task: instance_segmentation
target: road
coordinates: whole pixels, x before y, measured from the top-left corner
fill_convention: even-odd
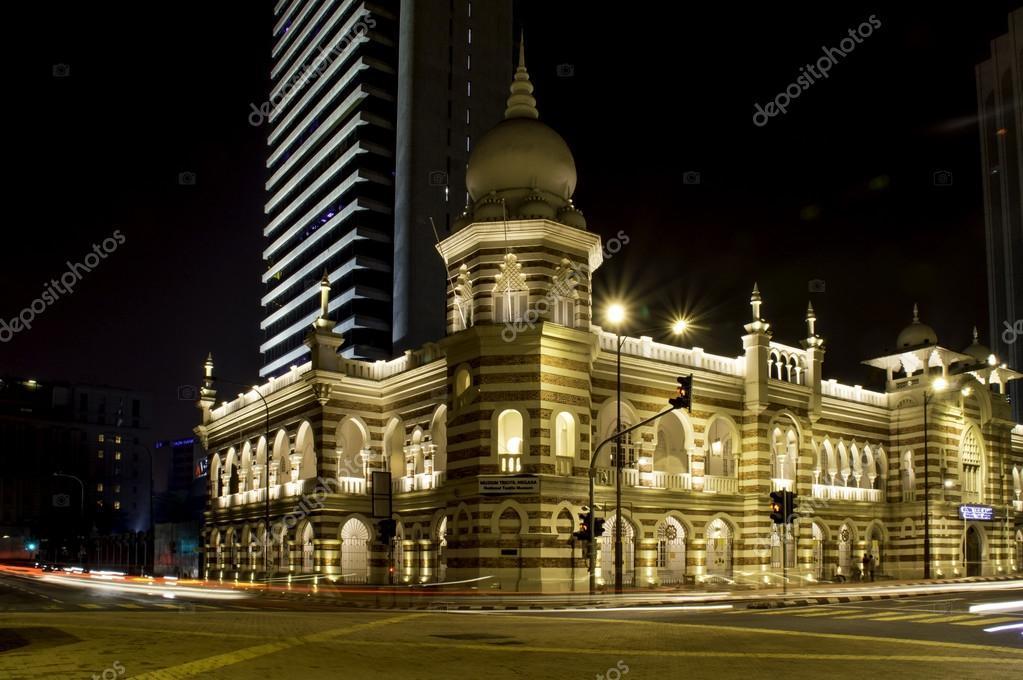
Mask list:
[[[350,611],[332,605],[242,597],[222,600],[180,595],[172,600],[158,594],[109,592],[3,573],[0,577],[0,678],[213,678],[217,679],[330,677],[359,678],[496,678],[625,680],[674,677],[717,678],[784,673],[787,678],[859,678],[872,673],[897,673],[901,679],[945,677],[990,679],[1023,674],[1021,630],[986,631],[1023,622],[1023,605],[1011,611],[969,613],[971,605],[1023,600],[1023,589],[997,592],[968,592],[872,602],[766,610],[673,608],[630,608],[608,611],[468,612],[394,611]]]

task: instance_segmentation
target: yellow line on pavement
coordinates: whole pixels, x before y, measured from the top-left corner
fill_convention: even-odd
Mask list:
[[[928,618],[933,615],[930,613],[917,613],[913,614],[900,614],[889,616],[884,616],[873,619],[876,621],[890,621],[911,620],[915,619]]]
[[[297,637],[287,637],[275,642],[245,648],[192,661],[159,670],[132,676],[134,680],[178,680],[208,673],[217,669],[312,642],[326,642],[341,636],[425,616],[425,614],[409,614],[404,615]]]
[[[1020,621],[1019,617],[995,617],[991,618],[984,618],[971,621],[963,621],[952,624],[954,625],[979,626],[989,624],[1002,623],[1012,621]]]
[[[123,608],[130,609],[142,609],[143,607],[139,605],[132,603],[119,603],[118,606]]]
[[[1023,655],[1023,649],[990,645],[980,645],[963,643],[849,634],[798,631],[752,626],[741,626],[685,623],[622,619],[578,617],[553,617],[543,616],[543,621],[556,621],[577,623],[605,623],[623,625],[650,626],[662,629],[666,627],[676,627],[690,630],[725,631],[747,634],[752,631],[767,635],[777,635],[793,637],[813,637],[855,641],[893,643],[948,649],[953,648],[967,650],[996,652],[1014,655]],[[537,617],[505,613],[504,618],[519,618],[535,621]],[[458,613],[447,613],[453,616]]]
[[[346,646],[367,646],[454,649],[477,651],[533,652],[538,653],[604,656],[635,656],[683,658],[687,657],[704,658],[708,657],[729,658],[795,660],[875,661],[886,662],[896,661],[930,663],[965,663],[976,664],[978,660],[999,665],[1020,663],[1018,659],[1005,658],[999,659],[971,656],[897,655],[872,654],[866,655],[781,652],[754,652],[744,651],[722,652],[703,649],[699,650],[647,650],[631,648],[621,649],[578,647],[544,647],[528,645],[500,646],[487,644],[419,642],[345,639],[337,642]]]
[[[963,615],[945,615],[926,618],[916,620],[915,623],[922,623],[926,624],[937,623],[950,623],[963,620],[976,618],[976,614],[967,614]]]
[[[879,616],[883,616],[887,614],[891,614],[893,612],[885,611],[872,611],[874,612],[861,613],[846,615],[840,615],[833,618],[838,620],[861,619],[872,619]]]
[[[104,608],[101,605],[89,603],[78,603],[80,607],[88,609],[100,609]]]

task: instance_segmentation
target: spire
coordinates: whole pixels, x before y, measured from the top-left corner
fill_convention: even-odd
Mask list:
[[[532,94],[534,89],[525,66],[524,30],[520,36],[519,55],[519,63],[510,88],[511,93],[507,100],[507,107],[505,111],[505,119],[518,118],[531,118],[535,119],[539,117],[536,107],[536,101]]]
[[[750,301],[752,308],[753,321],[760,320],[760,309],[762,302],[761,294],[755,281]]]
[[[979,334],[976,325],[973,328],[973,343],[975,344],[979,344]]]
[[[811,302],[808,302],[808,306],[806,314],[806,321],[808,329],[808,337],[816,337],[815,328],[816,316]]]
[[[919,316],[918,307],[917,303],[914,303],[913,310],[913,323],[920,323]]]
[[[330,319],[328,310],[330,285],[328,272],[324,269],[324,273],[320,283],[320,315],[314,323],[314,326],[318,328],[325,328],[330,329],[333,325]]]

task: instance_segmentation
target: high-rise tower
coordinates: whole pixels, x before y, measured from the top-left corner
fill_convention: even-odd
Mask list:
[[[502,117],[494,84],[504,82],[512,67],[511,0],[482,3],[456,0],[358,2],[337,0],[281,0],[276,7],[269,104],[254,109],[250,122],[268,125],[267,189],[263,283],[262,376],[275,375],[304,360],[309,350],[302,341],[319,312],[320,282],[325,270],[330,282],[329,310],[345,340],[340,352],[348,357],[385,358],[444,335],[444,265],[433,249],[436,239],[431,219],[442,239],[465,204],[465,168],[473,140]]]

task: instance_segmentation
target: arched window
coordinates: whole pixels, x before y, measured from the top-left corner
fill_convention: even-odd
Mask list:
[[[221,496],[222,490],[221,480],[222,468],[221,458],[219,454],[214,454],[211,460],[209,468],[209,472],[210,494],[212,498],[217,498]]]
[[[838,446],[839,470],[839,481],[835,483],[841,486],[852,486],[851,480],[854,480],[853,473],[853,463],[844,442],[839,442]]]
[[[468,390],[472,383],[471,375],[469,369],[463,366],[456,370],[454,382],[454,393],[456,398],[461,396]]]
[[[962,486],[963,501],[976,503],[983,501],[984,471],[983,451],[979,435],[975,427],[970,427],[963,436],[960,448],[960,478]]]
[[[383,450],[386,463],[393,479],[398,479],[408,476],[405,451],[405,429],[401,421],[393,417],[386,427],[383,443]]]
[[[797,360],[794,356],[790,356],[788,364],[788,378],[789,382],[797,384],[800,382],[799,377],[800,374],[798,368]]]
[[[914,451],[908,450],[903,453],[900,466],[902,494],[903,501],[914,501],[916,496],[915,491],[915,470]]]
[[[302,548],[302,573],[314,573],[314,559],[315,555],[314,546],[314,537],[312,525],[307,522],[304,527],[300,541]]]
[[[368,444],[368,436],[361,422],[353,417],[346,417],[339,422],[335,432],[334,465],[338,479],[364,479],[364,459],[363,452],[367,450]]]
[[[576,450],[575,420],[570,413],[562,411],[555,416],[554,427],[554,447],[556,456],[567,456],[574,457]]]
[[[798,454],[798,438],[794,428],[790,427],[783,431],[780,426],[776,426],[773,430],[771,438],[772,448],[772,475],[775,480],[783,480],[787,482],[786,489],[796,480],[796,469]]]
[[[599,552],[600,577],[606,587],[615,583],[614,537],[615,533],[615,518],[612,514],[606,519],[604,534],[597,539]],[[622,579],[624,585],[629,586],[633,585],[635,562],[635,532],[631,523],[624,516],[621,530],[623,563]]]
[[[725,578],[731,578],[732,572],[732,529],[720,518],[716,518],[707,525],[706,534],[706,572],[708,576],[719,576]]]
[[[688,459],[686,433],[679,417],[672,414],[658,420],[657,439],[653,457],[653,470],[668,475],[684,474],[688,472]],[[672,486],[667,484],[655,484],[655,486]]]
[[[493,306],[494,322],[501,323],[519,321],[524,319],[528,308],[528,290],[522,274],[522,267],[513,253],[509,253],[504,256],[504,261],[500,266],[501,272],[496,275],[493,296]]]
[[[271,485],[281,485],[290,480],[289,439],[285,430],[281,429],[276,434],[272,451],[271,470]]]
[[[828,485],[834,485],[838,474],[838,466],[837,457],[833,446],[830,441],[826,439],[823,443],[821,449],[821,459],[819,464],[821,483]]]
[[[521,455],[524,451],[523,428],[523,418],[519,411],[512,409],[507,409],[498,416],[498,452],[501,463],[501,472],[521,472]]]
[[[459,274],[454,287],[453,306],[453,317],[452,330],[456,332],[471,327],[473,323],[473,300],[474,296],[471,282],[469,278],[469,271],[467,266],[463,264],[459,270]]]
[[[780,358],[778,353],[772,350],[769,356],[769,373],[770,377],[781,380],[782,376],[782,372]]]
[[[314,443],[314,434],[311,426],[307,421],[303,421],[299,427],[296,439],[296,453],[301,455],[298,471],[298,479],[317,478],[317,464]]]
[[[737,437],[734,428],[728,420],[722,417],[713,418],[707,434],[707,474],[717,476],[734,477],[736,473]]]
[[[1016,500],[1019,501],[1023,495],[1023,473],[1018,465],[1013,468],[1013,490]]]
[[[877,473],[875,467],[872,452],[869,446],[865,445],[860,453],[860,468],[861,466],[860,488],[869,489],[873,489],[877,477]]]
[[[433,446],[432,463],[433,472],[442,472],[446,471],[447,463],[447,436],[446,432],[447,410],[447,406],[442,404],[435,411],[431,424],[430,432]]]

